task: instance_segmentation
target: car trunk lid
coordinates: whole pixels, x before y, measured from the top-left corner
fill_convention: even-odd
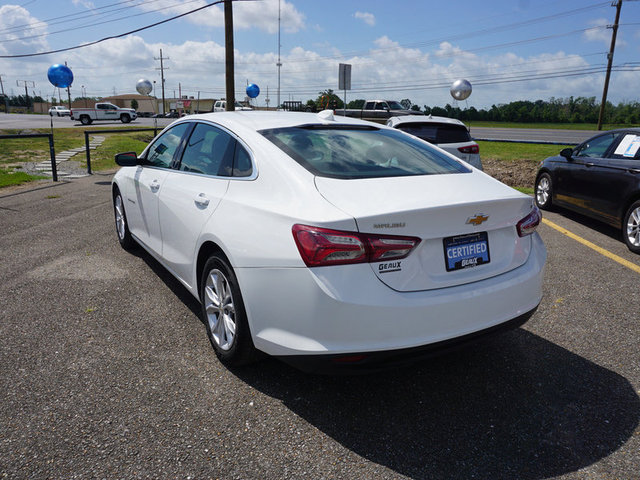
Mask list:
[[[379,262],[370,264],[374,274],[389,287],[401,291],[416,291],[442,288],[477,281],[507,272],[523,264],[528,257],[531,246],[530,237],[519,237],[515,225],[533,210],[533,200],[480,172],[475,171],[470,173],[348,180],[316,177],[316,189],[331,203],[355,219],[361,233],[398,235],[419,237],[422,241],[408,257],[394,262]]]

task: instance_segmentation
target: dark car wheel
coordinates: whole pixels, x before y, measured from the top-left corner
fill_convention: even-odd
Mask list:
[[[623,222],[623,236],[628,249],[635,253],[640,253],[640,200],[633,203],[628,209]]]
[[[541,209],[550,210],[552,206],[552,181],[550,175],[545,172],[538,177],[535,188],[535,197],[536,203]]]
[[[200,295],[202,314],[206,327],[209,339],[219,360],[229,366],[238,366],[253,362],[256,358],[256,351],[252,341],[241,293],[233,270],[222,255],[214,254],[207,260],[202,275],[200,287]]]
[[[125,114],[121,115],[120,119],[122,123],[129,123],[131,121],[131,117],[128,115]]]
[[[92,123],[92,119],[88,116],[86,115],[82,115],[80,118],[80,122],[84,125],[89,125]]]
[[[122,196],[119,190],[115,190],[113,199],[116,231],[120,245],[126,250],[132,250],[135,246],[135,241],[132,237],[129,229]]]

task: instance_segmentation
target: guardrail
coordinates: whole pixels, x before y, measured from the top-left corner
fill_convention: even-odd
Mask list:
[[[0,139],[13,139],[36,138],[48,138],[49,142],[50,156],[51,160],[52,176],[54,182],[58,180],[57,175],[57,167],[55,159],[55,152],[54,147],[53,134],[50,133],[46,134],[26,134],[22,135],[18,134],[10,135],[0,135]]]
[[[118,133],[135,132],[154,131],[154,137],[157,135],[158,127],[153,128],[129,129],[93,130],[89,131],[85,130],[84,132],[85,140],[85,145],[87,165],[87,173],[92,174],[91,168],[90,153],[89,139],[89,135],[101,133]]]

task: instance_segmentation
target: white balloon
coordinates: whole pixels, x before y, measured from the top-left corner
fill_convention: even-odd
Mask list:
[[[139,79],[136,85],[136,90],[142,95],[147,95],[152,91],[153,87],[150,81],[146,79]]]
[[[464,79],[457,79],[452,85],[450,89],[450,93],[455,100],[465,100],[470,96],[472,92],[472,88],[471,84],[468,80]]]

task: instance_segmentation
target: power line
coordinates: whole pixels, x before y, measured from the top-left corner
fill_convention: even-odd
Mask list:
[[[210,7],[224,2],[226,0],[217,0],[209,4],[203,6],[175,16],[149,25],[120,34],[103,38],[99,40],[71,47],[49,51],[29,54],[11,55],[0,55],[0,58],[21,58],[48,55],[82,48],[97,44],[108,40],[125,37],[125,36],[155,27],[183,17]],[[252,1],[250,0],[232,0],[235,1]]]

